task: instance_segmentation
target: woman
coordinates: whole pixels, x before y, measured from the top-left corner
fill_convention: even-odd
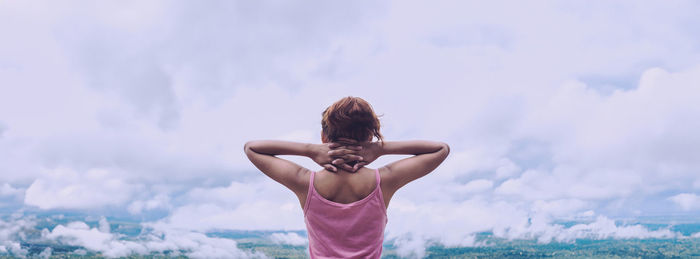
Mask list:
[[[244,147],[246,155],[256,167],[268,176],[293,191],[298,198],[303,211],[309,239],[310,258],[380,258],[385,227],[387,222],[386,210],[392,197],[397,190],[408,183],[429,173],[442,163],[449,153],[449,147],[446,143],[430,141],[384,141],[380,131],[380,123],[370,104],[361,98],[348,96],[334,103],[322,113],[322,126],[321,139],[324,144],[315,144],[268,140],[247,142]],[[309,157],[325,168],[317,172],[302,167],[292,162],[276,157],[278,155],[297,155]],[[406,154],[414,156],[393,162],[377,169],[363,167],[385,154]],[[375,136],[378,142],[372,141]]]

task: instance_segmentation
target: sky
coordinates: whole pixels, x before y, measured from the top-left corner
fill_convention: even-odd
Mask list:
[[[72,241],[113,256],[172,247],[193,248],[192,257],[261,256],[237,249],[234,241],[206,237],[202,233],[218,229],[303,231],[303,212],[291,192],[258,171],[242,152],[246,140],[273,139],[319,143],[321,111],[343,96],[356,96],[367,100],[381,117],[382,133],[388,141],[420,139],[448,142],[452,153],[437,170],[399,190],[390,202],[385,240],[397,246],[401,256],[424,256],[426,245],[479,246],[474,234],[490,230],[496,237],[552,242],[582,238],[679,237],[669,229],[651,230],[638,225],[619,225],[616,219],[697,215],[700,211],[700,61],[700,3],[693,1],[525,1],[308,1],[301,3],[270,1],[34,1],[0,0],[0,211],[8,213],[77,211],[109,218],[132,217],[164,233],[177,233],[148,244],[122,242],[106,228],[92,228],[79,221],[44,233],[47,238],[75,237]],[[269,237],[279,242],[303,245],[306,239],[290,231]],[[32,220],[17,217],[0,225],[0,237],[11,235],[14,227]],[[310,169],[321,169],[308,158],[283,156]],[[404,156],[386,156],[367,166],[374,169]],[[0,244],[0,251],[16,249],[17,243],[9,239]],[[557,223],[562,220],[587,221],[570,228]]]

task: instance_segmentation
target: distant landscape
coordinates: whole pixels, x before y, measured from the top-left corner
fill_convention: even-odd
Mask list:
[[[670,225],[658,224],[645,224],[648,229],[665,228],[680,234],[682,238],[640,239],[578,239],[572,242],[558,242],[540,243],[535,240],[507,240],[493,237],[490,233],[480,233],[477,237],[478,245],[470,247],[446,247],[436,242],[426,247],[425,253],[420,257],[431,258],[700,258],[700,238],[691,236],[700,230],[700,224],[687,223]],[[19,243],[20,249],[14,251],[6,245],[0,246],[0,258],[30,257],[35,258],[95,258],[114,257],[74,243],[74,238],[49,238],[50,232],[60,225],[65,226],[73,222],[83,222],[95,233],[104,228],[100,222],[101,218],[79,214],[69,215],[57,215],[23,216],[34,220],[33,227],[13,232],[7,225],[12,222],[12,215],[4,215],[1,222],[0,237],[13,239]],[[233,240],[239,250],[246,252],[248,257],[265,258],[308,258],[307,244],[289,244],[270,238],[276,233],[294,234],[306,238],[304,231],[267,231],[220,230],[204,233],[209,238]],[[124,242],[148,243],[145,237],[154,234],[137,221],[111,219],[107,230]],[[117,257],[140,258],[182,258],[199,257],[187,248],[144,253],[133,253]],[[403,254],[392,245],[392,240],[386,240],[382,258],[415,258],[417,254]]]

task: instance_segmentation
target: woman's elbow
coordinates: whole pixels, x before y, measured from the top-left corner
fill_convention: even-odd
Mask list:
[[[252,149],[256,142],[257,141],[249,141],[244,144],[244,152],[247,154],[251,152],[254,152],[253,149]]]
[[[441,142],[442,147],[439,152],[440,152],[443,158],[443,160],[448,156],[450,152],[450,148],[448,144],[444,142]]]

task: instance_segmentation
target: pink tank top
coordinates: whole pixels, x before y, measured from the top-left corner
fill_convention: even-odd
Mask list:
[[[388,221],[386,213],[386,209],[380,186],[380,176],[377,168],[376,173],[376,187],[368,196],[360,200],[346,204],[331,201],[321,196],[315,189],[313,184],[315,172],[311,173],[307,197],[304,208],[304,216],[308,234],[310,258],[380,258],[381,254],[385,227]]]

